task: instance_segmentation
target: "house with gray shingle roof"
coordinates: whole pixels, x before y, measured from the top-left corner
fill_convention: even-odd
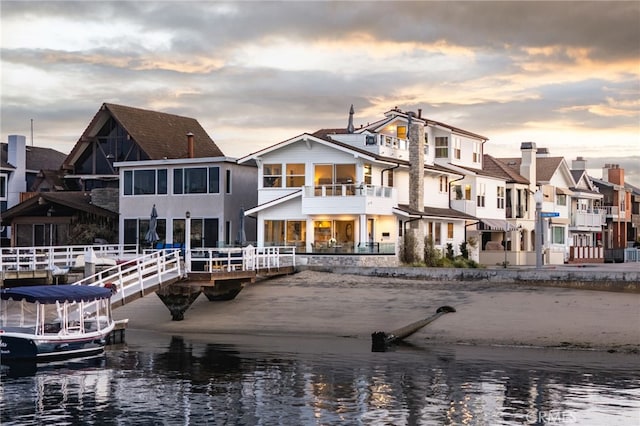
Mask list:
[[[65,154],[50,148],[26,145],[26,136],[18,135],[9,135],[7,143],[0,143],[0,217],[5,217],[5,212],[10,208],[20,203],[24,193],[30,191],[39,174],[46,170],[52,170],[59,169],[65,157]],[[11,234],[11,228],[4,223],[0,233],[4,245],[10,244],[7,240]]]

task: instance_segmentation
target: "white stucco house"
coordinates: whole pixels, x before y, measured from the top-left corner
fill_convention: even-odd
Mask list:
[[[420,113],[412,114],[395,108],[385,113],[381,120],[355,129],[352,112],[346,128],[321,130],[302,134],[241,158],[238,163],[255,162],[258,167],[258,204],[245,213],[256,217],[258,245],[295,245],[300,253],[312,255],[359,255],[357,264],[397,264],[403,236],[410,228],[419,230],[417,241],[421,246],[426,238],[431,238],[435,247],[444,252],[449,244],[457,254],[459,245],[466,240],[467,224],[476,220],[475,216],[453,208],[450,203],[450,183],[465,177],[464,171],[436,164],[435,158],[450,154],[456,157],[458,140],[465,139],[465,156],[481,164],[483,137],[422,118]],[[367,259],[365,255],[377,255],[376,260]],[[411,178],[413,172],[419,179]]]

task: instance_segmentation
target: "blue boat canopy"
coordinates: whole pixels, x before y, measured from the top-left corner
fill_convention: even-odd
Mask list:
[[[33,303],[37,302],[45,304],[51,304],[57,302],[70,302],[91,301],[99,299],[108,299],[112,295],[110,288],[92,286],[72,285],[40,285],[38,286],[28,286],[9,288],[0,290],[0,299],[5,300],[11,300],[19,301],[24,299],[28,302]]]

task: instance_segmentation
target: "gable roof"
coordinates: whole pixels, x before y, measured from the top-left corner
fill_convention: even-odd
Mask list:
[[[488,154],[483,154],[483,170],[495,176],[504,178],[507,183],[529,184],[530,182],[518,172],[500,160]]]
[[[89,124],[67,158],[64,164],[71,164],[80,154],[87,145],[89,141],[93,139],[110,116],[123,127],[140,148],[151,160],[188,158],[187,133],[191,132],[194,136],[194,154],[195,158],[225,156],[220,149],[209,136],[196,119],[177,115],[108,103],[104,103]]]
[[[440,208],[427,206],[426,205],[422,211],[411,208],[409,205],[401,204],[393,208],[393,211],[404,216],[415,217],[429,217],[446,218],[470,220],[478,220],[475,216],[470,215],[451,208]]]
[[[59,169],[67,155],[63,153],[50,148],[34,146],[26,146],[26,170],[39,171],[45,169],[52,170]],[[14,165],[8,163],[8,143],[0,143],[0,167],[15,169]]]
[[[2,213],[2,223],[9,224],[10,220],[16,217],[23,216],[28,216],[38,210],[47,209],[50,204],[65,206],[72,210],[85,212],[99,216],[114,218],[118,217],[118,213],[106,209],[92,204],[90,194],[82,191],[59,191],[57,192],[41,192],[34,196],[10,208]]]
[[[549,182],[564,160],[564,157],[536,157],[536,174],[538,182]],[[522,160],[521,158],[516,157],[514,158],[503,158],[497,159],[512,169],[519,173]]]

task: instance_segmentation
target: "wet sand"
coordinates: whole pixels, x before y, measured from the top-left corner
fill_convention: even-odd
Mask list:
[[[373,331],[390,331],[435,314],[437,308],[446,305],[454,307],[457,312],[444,315],[406,339],[410,343],[422,343],[546,347],[640,353],[640,294],[552,288],[517,284],[500,284],[484,282],[442,282],[336,274],[310,271],[304,271],[293,275],[260,281],[249,285],[232,301],[210,302],[202,294],[187,311],[183,321],[172,321],[168,310],[157,296],[151,295],[114,310],[116,318],[129,318],[129,328],[180,334],[200,333],[233,335],[236,339],[242,336],[327,337],[369,339]]]

